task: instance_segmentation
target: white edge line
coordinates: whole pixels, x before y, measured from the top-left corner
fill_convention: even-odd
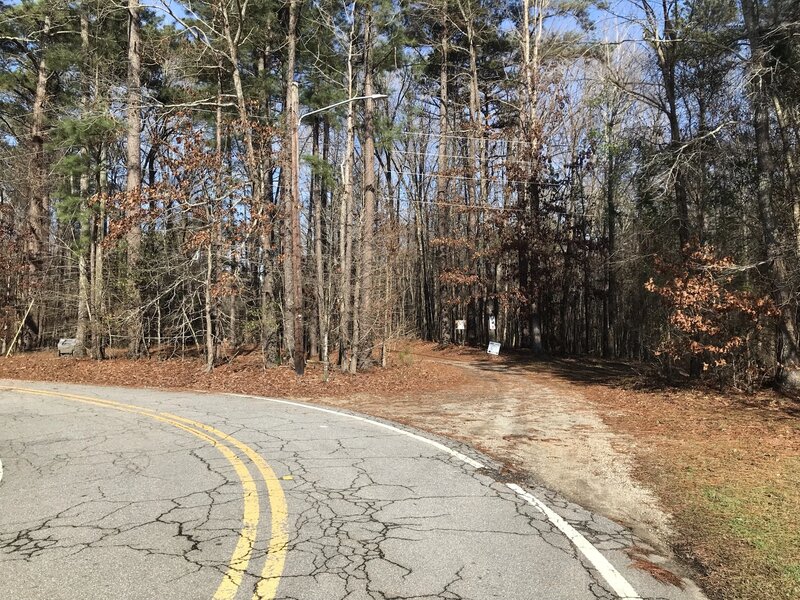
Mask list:
[[[596,547],[564,519],[540,500],[515,483],[506,485],[521,498],[540,511],[565,535],[593,566],[609,585],[617,596],[623,600],[643,600],[631,585]],[[483,464],[443,444],[391,425],[360,416],[309,404],[243,394],[227,394],[231,396],[264,400],[276,403],[298,407],[357,420],[401,434],[432,446],[456,458],[477,469],[486,468]]]
[[[623,600],[643,600],[630,584],[617,570],[600,551],[569,523],[540,500],[516,484],[511,483],[506,485],[530,504],[545,514],[550,521],[567,537],[595,568],[611,587],[614,592]]]
[[[266,400],[272,402],[299,407],[353,419],[374,425],[412,438],[432,446],[460,460],[477,469],[485,468],[485,465],[455,450],[435,441],[399,428],[394,426],[360,416],[308,404],[270,398],[240,394],[227,394],[233,396]]]

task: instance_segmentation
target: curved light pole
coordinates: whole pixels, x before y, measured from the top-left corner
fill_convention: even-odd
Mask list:
[[[300,233],[299,159],[299,128],[303,119],[309,116],[330,110],[336,107],[362,100],[388,98],[386,94],[374,94],[366,96],[357,96],[299,115],[299,87],[297,82],[292,82],[291,101],[289,108],[289,122],[292,128],[291,137],[291,223],[292,231],[291,262],[293,277],[293,290],[295,314],[294,319],[294,367],[297,375],[303,375],[306,362],[305,356],[302,296],[302,257]]]

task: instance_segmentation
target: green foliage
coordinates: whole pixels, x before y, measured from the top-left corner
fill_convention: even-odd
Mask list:
[[[322,156],[305,155],[301,158],[305,163],[309,165],[313,174],[321,177],[325,184],[329,189],[335,185],[337,174],[335,166],[323,160]]]
[[[120,123],[107,114],[88,114],[77,118],[67,117],[60,119],[56,125],[51,129],[51,143],[54,148],[70,148],[75,149],[99,146],[104,143],[108,143],[114,140],[121,130]]]

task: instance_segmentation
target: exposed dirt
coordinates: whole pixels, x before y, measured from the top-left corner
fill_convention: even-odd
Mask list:
[[[534,360],[524,353],[492,358],[477,350],[457,347],[442,351],[429,344],[409,343],[396,348],[389,367],[354,376],[332,371],[330,382],[322,383],[320,365],[310,364],[306,376],[298,379],[289,367],[264,368],[257,354],[245,355],[206,374],[198,359],[146,360],[132,361],[121,358],[100,362],[55,357],[51,352],[0,359],[0,377],[10,378],[232,392],[299,398],[376,415],[472,444],[522,476],[530,476],[575,501],[627,525],[664,553],[675,547],[711,598],[744,600],[769,597],[779,600],[800,599],[800,408],[796,401],[766,392],[755,397],[701,390],[653,387],[651,375],[639,373],[636,365],[594,360]],[[675,576],[664,570],[665,581]]]
[[[664,551],[672,534],[668,517],[653,494],[632,477],[633,463],[630,451],[635,443],[633,438],[614,432],[579,392],[557,382],[537,381],[532,385],[531,376],[501,360],[471,354],[436,357],[427,352],[413,354],[424,364],[434,361],[443,367],[459,367],[472,377],[465,385],[422,398],[417,395],[402,394],[388,402],[384,399],[366,394],[325,398],[326,403],[365,412],[425,429],[434,433],[466,442],[499,460],[514,472],[530,476],[568,498],[630,527],[641,537]]]

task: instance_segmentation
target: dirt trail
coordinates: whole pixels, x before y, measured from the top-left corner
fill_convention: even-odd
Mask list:
[[[611,431],[587,402],[579,394],[545,386],[527,376],[508,375],[506,381],[499,383],[497,400],[476,406],[471,417],[473,424],[470,428],[474,435],[484,437],[491,451],[505,456],[517,468],[531,473],[544,484],[581,504],[631,527],[639,535],[665,549],[671,531],[668,518],[653,493],[634,480],[632,473],[633,467],[630,451],[635,443],[632,439]]]
[[[501,461],[512,471],[530,477],[570,499],[629,527],[640,537],[665,553],[669,553],[670,522],[654,494],[633,478],[631,452],[634,442],[628,437],[611,431],[577,390],[570,390],[564,385],[545,385],[534,375],[482,360],[454,360],[415,354],[419,360],[458,367],[468,375],[467,386],[452,392],[441,392],[422,398],[416,395],[395,399],[390,403],[367,395],[324,399],[328,403],[382,416],[468,443]]]

